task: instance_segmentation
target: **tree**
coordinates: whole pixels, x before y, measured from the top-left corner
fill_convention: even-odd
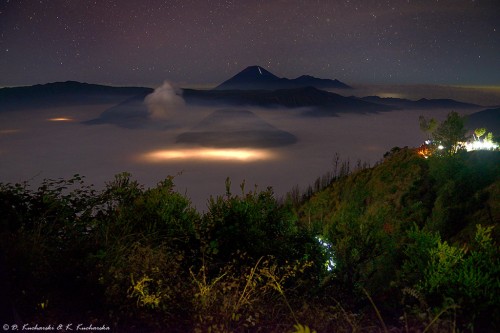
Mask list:
[[[464,123],[464,119],[457,112],[453,111],[447,115],[447,119],[441,123],[433,133],[433,139],[444,147],[445,152],[451,155],[456,153],[466,139],[465,135],[466,133],[466,129]]]
[[[437,121],[433,118],[432,118],[428,120],[422,115],[419,117],[419,121],[420,129],[425,133],[427,133],[428,138],[432,136],[432,134],[435,130],[437,126]]]
[[[474,131],[474,133],[476,137],[477,140],[486,133],[486,128],[476,128]]]

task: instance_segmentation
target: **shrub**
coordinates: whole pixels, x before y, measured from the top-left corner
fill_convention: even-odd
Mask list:
[[[91,187],[84,185],[82,176],[76,175],[70,179],[44,180],[36,190],[31,190],[27,184],[0,184],[0,199],[1,215],[0,234],[2,238],[0,245],[2,252],[6,253],[10,292],[19,310],[33,317],[43,305],[44,311],[50,303],[50,308],[57,307],[63,308],[70,301],[63,296],[66,293],[79,297],[81,301],[79,306],[86,307],[90,296],[99,291],[90,289],[85,280],[86,263],[85,258],[87,253],[92,250],[91,227],[93,214],[100,209],[101,199]]]
[[[242,196],[232,195],[228,189],[226,197],[211,198],[209,204],[208,211],[204,216],[199,228],[200,238],[204,240],[204,253],[221,262],[228,262],[232,259],[232,255],[238,252],[244,253],[253,260],[266,256],[272,255],[280,262],[287,260],[301,259],[308,253],[319,253],[317,243],[312,235],[297,226],[294,215],[277,201],[271,188],[261,191],[255,190],[244,194],[244,185],[242,185]]]
[[[406,285],[416,289],[415,293],[421,294],[420,300],[424,299],[437,309],[446,309],[451,302],[458,306],[459,321],[460,325],[475,327],[485,331],[498,327],[499,322],[495,319],[500,305],[497,296],[500,291],[500,248],[493,241],[491,235],[493,227],[484,227],[477,225],[474,240],[468,245],[451,245],[446,241],[442,241],[440,236],[436,233],[415,228],[409,232],[409,241],[405,249],[406,258],[403,265],[401,275],[405,281]]]

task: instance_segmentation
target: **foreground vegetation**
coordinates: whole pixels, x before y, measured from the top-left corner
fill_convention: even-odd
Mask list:
[[[33,191],[25,184],[0,184],[0,249],[5,281],[1,284],[6,322],[45,325],[71,322],[97,326],[106,325],[115,331],[172,332],[305,332],[309,330],[322,332],[500,332],[500,254],[498,245],[500,213],[500,151],[461,152],[451,156],[422,158],[412,149],[394,148],[376,167],[359,167],[355,172],[334,172],[326,184],[303,196],[294,193],[279,201],[271,189],[246,189],[243,183],[236,192],[228,179],[225,196],[209,198],[207,213],[201,214],[194,209],[187,198],[175,191],[173,178],[166,179],[153,188],[145,189],[127,174],[119,174],[101,191],[96,191],[79,176],[69,180],[49,180]]]

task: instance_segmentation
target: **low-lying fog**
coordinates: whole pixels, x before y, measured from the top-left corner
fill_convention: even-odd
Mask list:
[[[188,132],[218,108],[179,106],[179,110],[167,119],[153,120],[175,125],[162,128],[128,128],[111,124],[88,125],[81,123],[95,118],[114,105],[94,105],[11,112],[0,112],[0,182],[9,183],[28,181],[36,186],[45,178],[67,178],[77,173],[85,176],[88,183],[100,188],[116,174],[125,171],[130,172],[137,181],[149,188],[169,175],[176,175],[175,182],[178,191],[187,194],[200,211],[205,210],[209,195],[222,195],[225,191],[224,183],[227,176],[231,178],[234,194],[239,191],[239,184],[245,179],[247,189],[252,189],[255,183],[261,190],[271,185],[279,197],[296,185],[303,189],[324,173],[332,169],[332,161],[337,152],[343,160],[349,159],[352,166],[358,160],[372,164],[380,160],[385,152],[396,146],[417,146],[425,139],[418,126],[418,116],[423,115],[443,119],[450,110],[407,110],[386,112],[377,114],[342,114],[338,117],[301,117],[301,110],[285,109],[263,109],[241,108],[252,112],[276,129],[294,134],[296,142],[271,148],[262,147],[246,148],[232,147],[219,149],[175,143],[179,134]]]

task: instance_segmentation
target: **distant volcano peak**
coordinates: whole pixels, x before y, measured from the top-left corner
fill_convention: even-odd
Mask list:
[[[281,78],[270,72],[261,66],[255,65],[247,67],[232,77],[215,88],[217,90],[272,90],[298,88],[310,86],[320,89],[350,88],[349,86],[337,80],[321,79],[308,75],[303,75],[295,79]]]
[[[247,90],[272,89],[280,86],[280,82],[283,80],[273,74],[260,66],[249,66],[244,69],[217,87],[215,88],[218,90]]]
[[[237,75],[243,74],[252,75],[267,76],[271,76],[277,78],[279,78],[273,74],[262,67],[260,66],[255,65],[253,66],[249,66],[247,67],[238,74]]]

